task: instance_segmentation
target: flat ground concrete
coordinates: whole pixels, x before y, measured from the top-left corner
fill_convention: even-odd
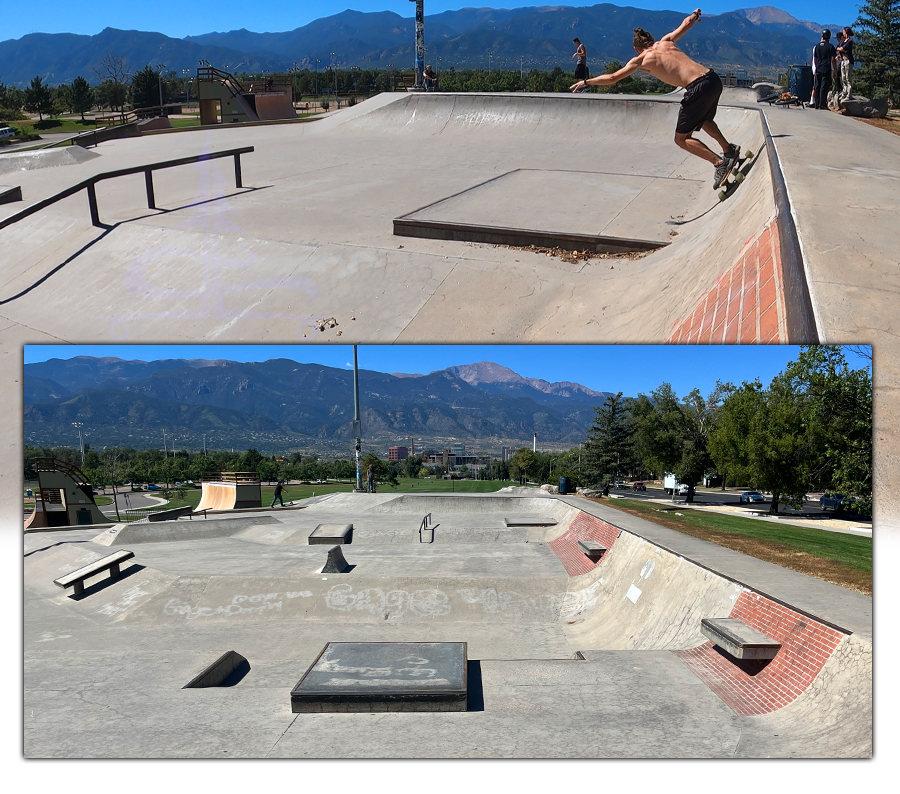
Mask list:
[[[153,525],[121,526],[115,546],[135,550],[135,563],[119,581],[90,583],[80,600],[54,586],[51,579],[111,550],[85,529],[25,537],[25,753],[26,757],[596,758],[827,757],[869,755],[871,746],[870,638],[871,600],[730,552],[724,556],[685,536],[665,537],[672,555],[662,553],[647,521],[627,527],[596,575],[571,578],[548,543],[564,533],[582,507],[593,513],[612,512],[581,499],[480,497],[400,497],[341,494],[301,510],[178,522],[182,540],[145,540]],[[696,615],[717,616],[742,589],[729,576],[756,588],[854,632],[844,660],[833,659],[810,689],[787,707],[763,716],[741,717],[727,705],[674,652],[704,643]],[[289,693],[327,642],[466,642],[471,661],[469,710],[460,713],[292,714]],[[305,542],[318,523],[354,523],[353,541],[341,547],[351,569],[347,574],[321,574],[327,548]],[[228,649],[247,657],[251,670],[233,687],[183,690],[184,685]],[[639,581],[648,601],[641,613],[616,588]],[[557,518],[554,527],[504,528],[504,518]],[[434,543],[418,543],[418,522],[431,509],[436,527]],[[682,599],[694,600],[700,611],[666,613]],[[692,557],[676,548],[683,538]],[[829,724],[826,736],[810,727]],[[206,538],[190,540],[202,528]]]

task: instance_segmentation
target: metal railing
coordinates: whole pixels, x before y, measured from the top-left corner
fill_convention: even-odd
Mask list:
[[[203,472],[201,475],[201,482],[221,482],[244,483],[260,483],[260,477],[258,472]]]
[[[145,165],[137,166],[98,174],[34,204],[0,221],[0,230],[17,222],[83,190],[87,192],[92,224],[97,227],[106,228],[100,221],[95,186],[99,181],[140,173],[144,173],[148,208],[157,209],[152,176],[153,171],[227,157],[234,157],[235,188],[243,188],[240,155],[253,152],[255,147],[249,146],[187,157]]]
[[[421,543],[425,542],[429,543],[433,543],[434,539],[434,528],[432,525],[432,514],[430,513],[425,515],[419,527],[419,542]],[[427,541],[423,541],[422,532],[427,529],[430,529],[431,533],[431,539]]]

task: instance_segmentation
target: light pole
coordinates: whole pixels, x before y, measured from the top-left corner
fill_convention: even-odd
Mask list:
[[[493,52],[489,50],[487,54],[488,54],[489,60],[489,73],[492,69],[492,62]]]
[[[335,100],[337,100],[337,80],[336,73],[335,52],[330,53],[331,61],[331,67],[333,72],[334,82],[334,86]]]
[[[83,425],[83,423],[77,422],[73,422],[72,426],[76,428],[78,433],[82,469],[84,466],[84,449],[81,428]]]
[[[354,414],[353,427],[355,439],[356,481],[356,491],[362,491],[361,470],[361,428],[359,408],[358,364],[357,353],[357,346],[353,345],[354,363]]]
[[[315,60],[315,95],[317,100],[318,94],[318,66],[320,61],[317,57]]]
[[[158,77],[159,93],[160,111],[160,115],[163,115],[163,94],[162,89],[161,78],[162,70],[166,68],[166,64],[158,64]]]
[[[168,449],[166,439],[167,432],[164,428],[162,431],[164,442],[164,459],[167,459],[168,455]]]

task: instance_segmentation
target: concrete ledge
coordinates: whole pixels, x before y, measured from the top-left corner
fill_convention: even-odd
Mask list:
[[[599,560],[607,550],[607,548],[598,542],[591,540],[578,540],[578,548],[591,560]]]
[[[735,658],[747,660],[767,660],[775,658],[782,646],[770,638],[740,620],[731,618],[701,619],[701,633],[722,649]]]
[[[293,713],[430,711],[435,712],[466,711],[468,694],[467,669],[467,644],[463,642],[425,643],[348,642],[344,643],[328,643],[291,692],[291,709]]]
[[[319,524],[308,537],[308,545],[331,544],[348,544],[352,542],[352,538],[353,524]]]
[[[120,550],[93,562],[54,580],[54,584],[64,589],[73,586],[76,595],[82,594],[84,590],[84,581],[93,576],[109,570],[111,579],[118,577],[120,573],[120,564],[125,561],[134,557],[134,552],[127,550]]]
[[[0,204],[10,203],[23,200],[22,191],[20,186],[0,185]]]

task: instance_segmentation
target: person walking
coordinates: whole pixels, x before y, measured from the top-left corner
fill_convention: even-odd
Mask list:
[[[579,38],[575,37],[572,42],[576,45],[576,52],[571,56],[576,59],[575,74],[576,81],[584,81],[590,76],[586,64],[586,50]],[[585,88],[581,90],[586,90],[586,86]]]
[[[813,49],[814,88],[813,95],[814,99],[813,106],[817,109],[828,109],[827,99],[832,86],[832,78],[837,74],[837,52],[834,46],[830,41],[831,32],[828,28],[822,31],[822,39]]]
[[[282,507],[284,507],[283,496],[282,497],[283,487],[283,481],[278,480],[275,488],[272,502],[270,507],[274,507],[276,500],[280,502]]]
[[[840,65],[841,89],[840,99],[847,100],[851,98],[853,68],[855,63],[853,51],[853,30],[849,27],[843,28],[844,38],[843,42],[837,48],[838,52],[841,57]]]
[[[685,88],[676,126],[675,143],[681,148],[711,163],[715,168],[713,188],[718,189],[727,178],[740,156],[740,146],[728,142],[714,120],[723,87],[721,79],[714,71],[694,61],[674,45],[701,17],[701,9],[695,9],[677,29],[655,41],[652,35],[641,28],[635,28],[633,42],[637,56],[616,72],[582,80],[572,85],[571,90],[579,90],[588,85],[612,85],[641,70],[668,84]],[[693,133],[701,130],[711,136],[721,148],[722,154],[718,155],[703,143],[693,137]]]
[[[366,485],[367,493],[375,493],[375,477],[373,468],[371,464],[367,467],[366,478]]]

